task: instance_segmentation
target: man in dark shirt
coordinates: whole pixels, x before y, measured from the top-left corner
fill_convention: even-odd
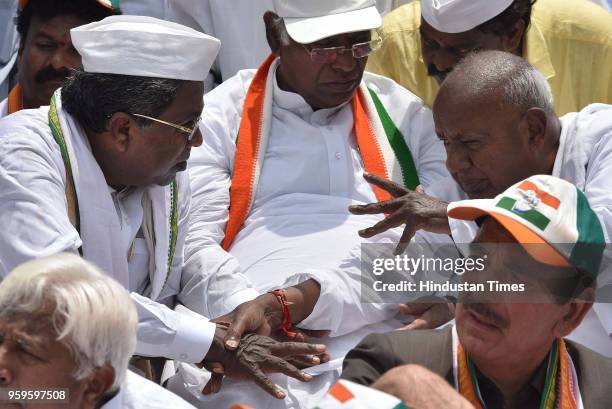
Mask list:
[[[437,330],[407,331],[369,335],[344,360],[343,379],[371,386],[389,370],[407,364],[420,365],[442,376],[451,384],[476,408],[511,408],[530,409],[554,407],[561,399],[562,407],[609,408],[612,394],[612,360],[563,338],[579,325],[592,305],[597,274],[601,271],[604,240],[601,224],[584,195],[573,184],[551,176],[539,175],[518,183],[493,199],[470,200],[452,203],[448,209],[449,217],[468,220],[479,220],[480,228],[475,242],[488,258],[486,269],[463,274],[461,282],[473,284],[495,282],[519,286],[516,292],[471,289],[459,293],[455,316],[456,326]],[[405,377],[395,377],[382,390],[389,392],[402,389]]]

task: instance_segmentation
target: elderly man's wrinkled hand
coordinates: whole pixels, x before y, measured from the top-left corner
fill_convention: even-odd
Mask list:
[[[248,334],[243,336],[237,349],[232,351],[225,349],[224,343],[227,327],[218,324],[213,343],[201,366],[209,367],[210,362],[215,364],[219,369],[222,364],[224,374],[232,378],[253,381],[266,391],[276,398],[281,399],[285,398],[285,393],[276,386],[266,374],[276,372],[304,381],[312,380],[312,376],[305,373],[288,361],[292,359],[323,354],[326,346],[322,345],[297,342],[279,342],[269,337],[256,334]],[[202,392],[206,393],[217,392],[221,386],[222,373],[218,369]]]
[[[393,199],[387,201],[349,207],[349,212],[358,215],[387,213],[384,220],[366,229],[359,231],[361,237],[368,238],[388,230],[406,224],[395,254],[403,253],[416,231],[421,229],[436,233],[450,234],[446,210],[449,204],[425,194],[420,186],[415,192],[398,184],[371,174],[365,173],[364,177],[368,182],[390,193]]]

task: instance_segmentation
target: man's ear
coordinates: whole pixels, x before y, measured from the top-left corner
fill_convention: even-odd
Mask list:
[[[279,27],[275,24],[275,20],[279,19],[278,15],[271,11],[267,11],[263,17],[266,29],[266,38],[272,53],[278,56],[280,55],[280,50],[282,42],[280,36]]]
[[[536,149],[542,149],[545,145],[547,141],[546,134],[548,123],[548,118],[546,112],[539,108],[534,107],[527,110],[524,114],[519,127],[521,131],[527,133],[529,146]]]
[[[83,404],[84,408],[97,408],[101,406],[102,400],[107,395],[115,381],[115,372],[113,366],[107,365],[95,369],[94,373],[87,378],[84,388],[83,397]]]
[[[574,329],[578,327],[588,312],[592,308],[593,302],[577,301],[566,304],[567,310],[566,312],[553,328],[553,333],[556,338],[563,338],[570,334]]]
[[[116,151],[123,152],[127,151],[130,142],[136,132],[139,132],[139,127],[133,117],[123,112],[116,112],[109,118],[107,128],[110,135],[110,142]]]
[[[512,53],[516,55],[522,56],[522,51],[521,47],[523,38],[525,34],[526,28],[525,22],[520,18],[515,24],[512,29],[509,33],[502,36],[502,48],[504,51]]]

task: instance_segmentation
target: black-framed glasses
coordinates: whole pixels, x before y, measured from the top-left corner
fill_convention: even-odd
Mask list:
[[[170,126],[183,132],[187,134],[186,139],[191,142],[195,133],[198,129],[201,121],[201,116],[195,119],[191,128],[169,122],[155,118],[151,117],[145,115],[132,113],[132,115],[143,118]]]
[[[380,48],[383,42],[383,37],[379,35],[375,39],[365,42],[354,44],[349,48],[342,46],[323,48],[314,48],[310,49],[302,44],[304,48],[309,54],[312,61],[318,63],[322,64],[335,62],[340,54],[350,51],[354,59],[359,59],[367,57]]]

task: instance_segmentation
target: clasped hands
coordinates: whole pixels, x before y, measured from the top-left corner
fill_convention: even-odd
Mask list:
[[[312,331],[296,330],[295,338],[289,338],[279,330],[283,316],[282,306],[274,296],[268,293],[260,296],[252,301],[244,303],[228,314],[213,320],[217,326],[214,339],[210,349],[205,358],[198,366],[206,368],[212,373],[209,381],[201,392],[205,394],[217,393],[221,388],[224,376],[236,379],[252,380],[261,388],[276,398],[283,399],[286,394],[269,378],[268,373],[278,372],[305,382],[311,381],[312,377],[301,369],[329,361],[329,357],[326,353],[324,345],[306,342],[312,337],[326,335],[325,331]]]

